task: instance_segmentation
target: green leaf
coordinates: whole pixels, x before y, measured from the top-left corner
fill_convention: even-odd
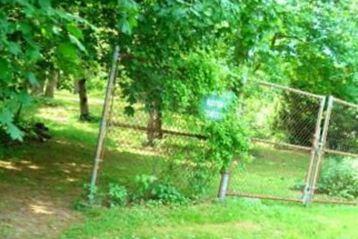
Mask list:
[[[83,34],[82,32],[76,25],[72,24],[67,24],[66,27],[67,31],[72,35],[78,39],[83,40]]]
[[[51,0],[38,0],[40,7],[44,9],[47,9],[51,8]]]
[[[12,53],[12,54],[17,56],[18,55],[21,53],[21,48],[19,44],[14,42],[10,42],[8,46],[9,52]]]
[[[119,21],[118,26],[122,33],[129,35],[131,35],[132,31],[132,29],[127,19],[122,18],[120,22]]]
[[[9,64],[5,59],[1,59],[0,57],[0,70],[1,74],[0,75],[0,79],[7,81],[11,80],[11,72],[12,74],[11,69]]]
[[[40,59],[42,58],[42,56],[40,52],[40,49],[37,47],[30,47],[32,48],[28,48],[25,52],[25,59],[30,62],[35,62]]]
[[[21,23],[20,23],[19,27],[23,34],[26,35],[30,35],[32,33],[32,29],[31,25],[25,22]]]
[[[25,91],[23,91],[19,93],[17,97],[17,99],[18,103],[19,103],[23,106],[27,106],[31,104],[32,100],[31,96]]]
[[[35,73],[30,72],[28,73],[27,74],[27,78],[29,82],[32,86],[39,86],[39,83],[35,75],[33,74]]]
[[[52,32],[56,35],[60,35],[62,31],[62,29],[61,28],[57,26],[53,26],[52,28]]]
[[[13,140],[23,141],[24,133],[25,132],[23,132],[15,125],[11,123],[7,125],[7,131],[10,136]]]
[[[12,118],[13,120],[12,114],[6,107],[0,114],[0,124],[3,125],[7,125],[11,123],[12,123]]]
[[[62,60],[69,61],[73,63],[77,63],[78,62],[78,58],[77,51],[76,47],[72,44],[68,42],[66,42],[61,44],[60,44],[58,48],[57,49],[58,57]]]
[[[74,44],[82,51],[86,53],[87,53],[86,49],[82,43],[74,36],[70,34],[69,35],[70,41]]]
[[[36,14],[36,10],[33,5],[30,4],[26,1],[19,1],[17,2],[22,2],[24,3],[24,7],[23,12],[25,13],[26,17],[31,18]]]

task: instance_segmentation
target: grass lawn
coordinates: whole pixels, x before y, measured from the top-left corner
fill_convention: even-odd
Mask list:
[[[0,238],[12,239],[53,238],[162,238],[358,238],[357,220],[358,216],[358,207],[322,205],[314,204],[307,208],[297,204],[232,198],[223,203],[208,200],[204,202],[181,206],[161,206],[145,205],[114,209],[98,208],[80,212],[73,209],[74,202],[80,197],[83,184],[88,182],[92,163],[98,128],[98,123],[80,123],[77,119],[77,96],[60,91],[56,100],[41,103],[39,108],[33,110],[30,114],[43,118],[49,127],[54,138],[45,143],[33,143],[0,149]],[[234,174],[231,190],[258,193],[274,194],[279,196],[298,197],[300,192],[290,189],[296,182],[303,179],[308,160],[307,155],[299,152],[291,152],[260,146],[253,149],[254,161],[246,166],[246,170]],[[100,177],[100,183],[104,188],[110,181],[125,184],[133,180],[134,175],[151,172],[158,156],[156,152],[146,151],[140,148],[125,151],[120,146],[125,140],[115,132],[111,133],[113,137],[108,142],[108,148]],[[90,98],[91,110],[98,118],[101,108],[101,100]],[[143,136],[128,131],[126,137],[134,138]],[[213,185],[212,198],[218,185]]]
[[[288,238],[310,238],[314,239],[321,238],[327,239],[348,238],[357,238],[358,233],[357,224],[358,209],[353,207],[315,205],[308,208],[295,204],[264,202],[258,200],[232,199],[222,203],[208,203],[170,208],[166,207],[140,207],[104,210],[94,210],[87,212],[85,223],[74,226],[63,235],[63,239],[78,238],[99,238],[103,239],[118,238],[207,238]]]

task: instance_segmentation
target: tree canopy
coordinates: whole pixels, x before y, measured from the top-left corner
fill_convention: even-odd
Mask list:
[[[237,92],[245,80],[260,78],[292,85],[292,86],[322,94],[332,94],[344,99],[357,102],[358,82],[357,74],[358,60],[358,8],[355,1],[345,0],[341,1],[325,0],[315,1],[273,0],[255,0],[251,1],[237,0],[195,0],[191,1],[173,0],[148,0],[138,1],[130,0],[92,1],[78,0],[74,1],[24,0],[0,0],[0,128],[14,139],[21,139],[23,134],[18,127],[21,109],[31,103],[31,89],[44,80],[44,72],[57,68],[65,75],[84,76],[88,71],[97,72],[99,68],[106,69],[112,45],[117,44],[121,47],[124,70],[121,86],[128,103],[127,113],[134,113],[131,105],[137,102],[144,102],[149,110],[174,107],[184,110],[192,110],[191,104],[207,92],[229,88]]]

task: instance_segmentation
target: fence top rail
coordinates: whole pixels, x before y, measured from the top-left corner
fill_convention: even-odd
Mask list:
[[[297,89],[286,86],[285,86],[278,84],[268,82],[264,81],[258,81],[259,84],[265,86],[277,88],[288,91],[303,95],[305,95],[311,97],[316,98],[321,100],[325,98],[325,96],[311,93]]]
[[[351,107],[356,108],[358,109],[358,104],[356,104],[342,100],[338,98],[332,97],[333,98],[333,102],[334,101],[341,104]]]
[[[358,158],[358,154],[356,153],[345,152],[337,150],[329,149],[330,148],[325,148],[324,151],[326,153],[334,154],[336,155],[345,156],[349,157]]]

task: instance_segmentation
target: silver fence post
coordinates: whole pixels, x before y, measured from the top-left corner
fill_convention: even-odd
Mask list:
[[[320,141],[320,145],[317,157],[317,161],[313,172],[313,179],[312,186],[310,191],[311,199],[311,201],[313,197],[315,192],[316,186],[320,171],[321,167],[321,163],[322,163],[325,151],[325,148],[328,134],[331,116],[334,102],[334,98],[333,96],[329,96],[328,98],[328,102],[323,129]]]
[[[230,174],[229,173],[227,170],[221,172],[221,179],[219,188],[218,197],[221,201],[225,199],[226,197],[227,192],[228,188]]]
[[[114,51],[113,56],[112,64],[107,85],[105,98],[102,111],[102,115],[99,132],[98,137],[93,169],[91,177],[90,186],[92,190],[96,185],[98,171],[100,162],[101,162],[106,134],[108,121],[108,117],[110,112],[110,102],[113,96],[113,92],[117,70],[119,57],[119,46],[116,46]]]
[[[323,114],[326,102],[326,97],[322,96],[320,103],[320,107],[318,113],[317,118],[314,135],[313,143],[310,158],[309,168],[308,169],[305,181],[305,187],[304,187],[302,200],[304,204],[308,204],[311,200],[310,189],[311,191],[312,183],[312,172],[320,146],[321,130],[321,126],[323,118]]]

